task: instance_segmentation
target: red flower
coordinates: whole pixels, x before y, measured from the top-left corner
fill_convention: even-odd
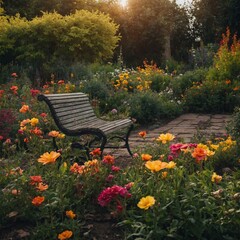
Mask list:
[[[18,76],[16,72],[13,72],[11,75],[12,77],[17,78]]]
[[[89,153],[93,156],[100,156],[101,155],[101,151],[100,148],[96,148],[98,149],[95,149]]]
[[[36,89],[30,89],[30,90],[32,97],[34,97],[39,94],[40,94],[40,91]]]

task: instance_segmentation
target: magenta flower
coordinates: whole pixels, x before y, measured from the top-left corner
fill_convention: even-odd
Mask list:
[[[131,196],[131,195],[126,188],[121,186],[115,185],[111,187],[109,187],[107,188],[102,191],[98,197],[98,203],[102,206],[106,206],[113,200],[118,198],[116,197],[130,198]]]

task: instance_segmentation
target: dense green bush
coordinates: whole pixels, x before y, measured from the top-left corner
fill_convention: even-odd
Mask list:
[[[207,69],[201,68],[191,71],[188,71],[182,75],[178,75],[175,77],[173,79],[171,83],[172,83],[172,87],[174,96],[180,99],[182,98],[186,91],[194,85],[194,83],[202,83],[202,82],[205,78],[207,73]]]
[[[233,90],[232,85],[227,82],[223,81],[205,81],[201,84],[196,84],[192,87],[186,91],[183,100],[184,106],[186,111],[195,112],[213,113],[232,112],[236,106],[240,104],[240,100],[238,92]]]
[[[227,127],[229,134],[230,134],[237,139],[240,139],[240,107],[236,107],[233,114],[232,119],[229,123]]]
[[[155,74],[150,77],[151,85],[151,87],[150,87],[152,91],[160,92],[165,90],[165,89],[169,87],[172,77],[170,75],[164,74]]]
[[[160,119],[165,118],[171,118],[175,117],[181,113],[182,109],[177,103],[171,100],[170,100],[163,96],[152,92],[148,91],[146,92],[141,92],[134,94],[133,95],[130,101],[130,116],[134,118],[140,123],[149,123],[160,120]]]
[[[57,70],[63,66],[70,66],[77,62],[93,62],[111,59],[113,52],[119,40],[117,33],[118,26],[107,15],[100,13],[81,10],[64,17],[57,13],[44,13],[42,17],[37,17],[30,21],[19,17],[10,17],[0,16],[0,26],[1,30],[0,37],[0,61],[3,65],[11,63],[23,65],[24,67],[31,66],[35,69],[39,70],[40,77],[44,77],[47,73],[50,74],[55,65]]]

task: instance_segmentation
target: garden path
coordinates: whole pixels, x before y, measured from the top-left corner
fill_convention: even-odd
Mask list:
[[[150,144],[154,144],[153,139],[158,137],[162,133],[170,133],[176,136],[175,141],[184,141],[185,143],[193,141],[197,137],[201,137],[207,139],[213,136],[219,137],[223,136],[227,134],[226,127],[227,123],[231,120],[231,115],[223,114],[196,114],[191,113],[187,114],[184,114],[169,122],[165,124],[154,124],[145,128],[144,127],[138,128],[133,131],[130,136],[129,141],[130,146],[133,153],[138,149]],[[130,159],[129,155],[126,149],[118,149],[111,152],[107,149],[103,152],[105,154],[109,153],[113,155],[118,159]],[[141,131],[147,131],[146,139],[143,139],[137,134]]]

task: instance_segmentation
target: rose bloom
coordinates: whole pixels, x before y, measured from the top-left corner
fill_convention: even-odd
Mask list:
[[[29,106],[27,105],[23,105],[19,111],[19,112],[24,113],[28,112],[29,110]]]
[[[18,195],[22,192],[20,190],[14,189],[10,192],[14,195]]]
[[[100,156],[101,155],[101,151],[100,148],[96,148],[98,149],[95,149],[89,153],[93,156]]]
[[[155,198],[151,196],[147,196],[142,198],[141,198],[138,204],[136,205],[141,209],[147,210],[148,209],[155,204]]]
[[[153,157],[149,154],[142,154],[141,156],[143,161],[150,161],[152,158]]]
[[[40,206],[43,202],[45,199],[44,197],[39,196],[35,197],[32,201],[32,204],[35,206]]]
[[[165,133],[167,134],[160,134],[160,136],[155,140],[161,142],[163,143],[161,144],[166,144],[168,142],[172,141],[175,137],[175,136],[169,133]]]
[[[40,121],[36,118],[32,118],[30,121],[31,126],[36,126],[39,122]]]
[[[41,181],[36,187],[36,189],[40,191],[44,191],[48,189],[48,185],[47,184],[43,184]]]
[[[112,166],[111,169],[113,172],[118,172],[122,169],[120,167],[116,166]]]
[[[39,157],[38,162],[42,163],[43,165],[51,163],[54,163],[56,160],[61,154],[54,151],[52,151],[49,153],[47,152],[40,156],[40,159]]]
[[[58,239],[61,240],[65,240],[71,238],[72,234],[73,235],[72,231],[67,230],[65,231],[60,234],[58,234]]]
[[[48,136],[53,137],[58,137],[59,134],[61,134],[57,131],[53,131],[55,130],[51,131],[50,131],[48,135]]]
[[[76,213],[75,215],[74,212],[71,210],[67,211],[66,212],[66,216],[72,219],[74,219],[76,217]]]
[[[103,160],[101,161],[106,164],[113,165],[115,161],[115,160],[114,156],[109,155],[105,155],[107,156],[104,156]]]
[[[3,140],[3,136],[0,135],[0,141]]]
[[[143,138],[145,138],[147,134],[146,131],[142,131],[138,133],[139,136]]]
[[[218,184],[218,183],[222,181],[222,176],[218,175],[214,172],[212,176],[211,181]]]
[[[153,172],[157,172],[163,169],[167,168],[168,164],[168,163],[160,161],[161,160],[158,160],[154,161],[147,161],[145,165],[147,168]]]

